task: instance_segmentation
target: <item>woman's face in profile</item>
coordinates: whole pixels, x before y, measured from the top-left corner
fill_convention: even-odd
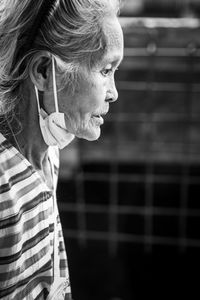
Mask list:
[[[120,24],[117,18],[115,17],[110,19],[106,18],[103,25],[107,40],[107,51],[99,63],[94,67],[90,71],[83,67],[74,94],[70,95],[66,88],[62,89],[58,94],[59,104],[59,110],[65,114],[65,120],[68,131],[76,135],[77,137],[89,140],[95,140],[99,138],[101,131],[100,127],[104,122],[103,117],[109,110],[109,102],[117,100],[118,94],[115,85],[114,74],[123,57],[123,36]]]

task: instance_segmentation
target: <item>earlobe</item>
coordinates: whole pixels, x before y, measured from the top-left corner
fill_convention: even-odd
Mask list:
[[[44,91],[47,89],[48,89],[49,82],[49,78],[51,65],[51,58],[49,53],[39,53],[41,54],[37,54],[33,59],[31,64],[29,68],[29,75],[32,82],[37,88],[40,91]]]

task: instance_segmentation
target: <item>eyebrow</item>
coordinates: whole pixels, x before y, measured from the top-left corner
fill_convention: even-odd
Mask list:
[[[105,62],[108,63],[116,64],[120,64],[123,59],[124,58],[118,55],[116,55],[112,57],[111,56],[109,57],[105,57]]]

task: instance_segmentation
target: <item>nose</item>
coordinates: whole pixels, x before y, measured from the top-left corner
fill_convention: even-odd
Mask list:
[[[115,102],[118,98],[118,92],[116,86],[114,78],[111,83],[110,90],[109,88],[107,99],[108,102]]]

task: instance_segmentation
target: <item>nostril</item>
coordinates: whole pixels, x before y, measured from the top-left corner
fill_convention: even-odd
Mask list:
[[[107,102],[114,102],[115,101],[113,97],[109,97],[111,98],[107,98],[106,101]]]
[[[117,94],[115,98],[115,96],[111,97],[106,101],[110,102],[114,102],[117,101],[118,97],[118,96]]]

